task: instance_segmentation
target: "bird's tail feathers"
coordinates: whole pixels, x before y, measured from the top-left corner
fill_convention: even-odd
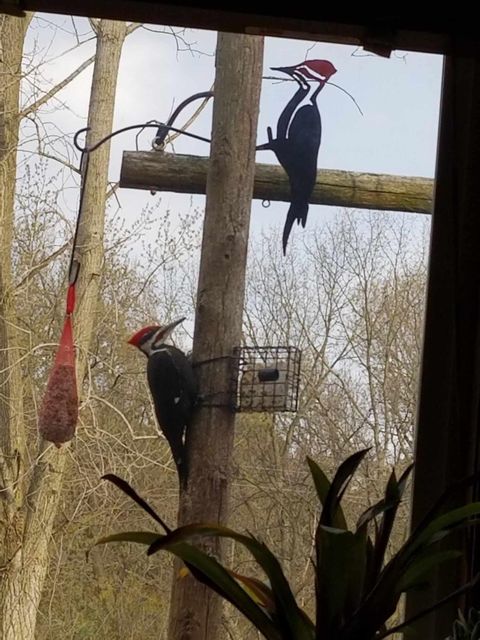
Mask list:
[[[309,208],[308,201],[307,203],[301,202],[292,202],[289,208],[283,232],[282,242],[283,250],[283,254],[286,255],[286,249],[288,241],[294,221],[297,220],[298,224],[302,223],[302,227],[305,227]]]

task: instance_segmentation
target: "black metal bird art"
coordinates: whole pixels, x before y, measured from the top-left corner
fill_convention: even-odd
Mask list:
[[[274,140],[271,127],[267,127],[268,142],[257,147],[257,150],[273,150],[289,178],[291,198],[283,233],[282,245],[284,256],[293,224],[295,220],[305,228],[310,200],[316,182],[318,154],[321,140],[321,119],[317,103],[317,97],[329,79],[337,70],[328,60],[309,60],[293,66],[272,68],[272,70],[280,71],[292,77],[299,85],[297,90],[284,109],[277,123],[277,135]],[[311,90],[310,82],[317,82],[318,86]],[[310,93],[308,102],[300,106]]]

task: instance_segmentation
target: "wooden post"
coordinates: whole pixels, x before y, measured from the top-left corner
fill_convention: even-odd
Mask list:
[[[232,348],[240,343],[244,300],[246,261],[255,164],[255,150],[263,54],[263,39],[259,37],[219,33],[217,47],[213,132],[207,187],[206,207],[198,290],[193,351],[193,359],[199,366],[200,392],[205,395],[205,405],[199,409],[187,435],[188,481],[180,490],[179,525],[196,521],[225,522],[228,516],[228,503],[235,416],[227,405],[227,393],[232,371]],[[198,583],[190,576],[179,578],[177,569],[174,574],[171,602],[169,640],[214,640],[220,637],[221,603],[211,590]],[[221,551],[218,541],[210,541],[208,549],[218,556]],[[212,390],[219,393],[211,396]]]

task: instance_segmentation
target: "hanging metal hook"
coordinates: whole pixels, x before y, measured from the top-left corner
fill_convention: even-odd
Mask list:
[[[77,281],[80,269],[80,262],[75,257],[77,246],[77,242],[83,211],[85,188],[88,172],[90,154],[112,138],[120,134],[137,129],[144,130],[148,128],[157,128],[157,133],[152,144],[157,148],[162,145],[169,131],[172,131],[203,142],[210,144],[210,139],[172,126],[174,121],[185,107],[193,101],[202,98],[208,98],[213,97],[213,92],[208,91],[195,94],[181,103],[177,108],[169,119],[167,124],[159,123],[156,121],[151,121],[144,123],[127,126],[114,131],[100,139],[94,144],[89,147],[86,143],[83,147],[79,141],[80,136],[89,132],[92,127],[85,127],[79,130],[74,134],[73,143],[76,149],[81,152],[80,166],[79,168],[81,176],[80,199],[71,253],[68,277],[69,285],[74,285]]]
[[[163,148],[165,140],[170,130],[174,130],[172,126],[179,115],[183,110],[186,107],[194,101],[201,99],[209,99],[214,96],[213,91],[206,91],[194,94],[179,104],[168,120],[166,124],[161,123],[157,130],[156,136],[152,142],[152,148],[157,149]]]
[[[77,240],[81,221],[85,190],[85,186],[88,173],[89,159],[89,151],[82,150],[80,162],[81,185],[80,190],[80,199],[73,240],[68,275],[68,281],[70,286],[75,285],[79,275],[80,267],[80,262],[75,257],[77,245]],[[77,149],[81,149],[80,148],[77,142],[78,135],[84,131],[88,131],[89,127],[85,129],[81,130],[75,134],[74,143]]]
[[[78,141],[79,136],[89,131],[91,127],[86,127],[79,130],[75,133],[73,142],[76,149],[83,153],[90,153],[94,151],[111,139],[116,136],[123,133],[137,129],[156,128],[158,132],[159,127],[158,123],[150,123],[152,122],[132,125],[119,129],[109,134],[98,141],[90,147],[82,147]],[[211,140],[210,139],[172,126],[167,124],[162,124],[160,128],[164,128],[197,140],[210,144]]]

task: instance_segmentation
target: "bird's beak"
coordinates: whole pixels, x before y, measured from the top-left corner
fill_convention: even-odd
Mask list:
[[[296,67],[292,66],[288,66],[290,67],[271,67],[270,69],[274,71],[279,71],[284,73],[288,75],[292,75],[295,70]]]
[[[159,333],[157,337],[157,342],[161,337],[161,341],[163,341],[169,336],[176,326],[177,326],[187,318],[183,317],[181,318],[176,320],[172,322],[167,325],[162,326],[161,331],[159,331]]]
[[[184,317],[181,318],[176,320],[169,324],[165,326],[164,325],[164,330],[166,333],[170,333],[173,329],[184,321],[185,321],[186,318]]]
[[[162,326],[158,325],[153,325],[142,328],[133,335],[130,338],[127,342],[132,345],[143,350],[140,345],[145,341],[146,337],[151,338],[155,333],[157,341],[160,337],[163,340],[169,335],[174,328],[187,318],[183,317],[176,320],[167,325]]]

